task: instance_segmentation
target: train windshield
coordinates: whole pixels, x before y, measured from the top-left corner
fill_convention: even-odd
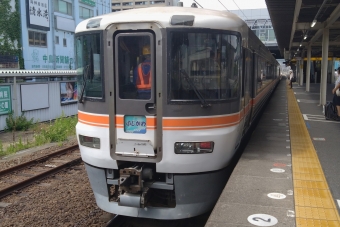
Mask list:
[[[101,66],[100,68],[101,62],[100,35],[99,32],[96,34],[89,34],[78,36],[76,38],[76,67],[77,73],[78,93],[79,101],[82,102],[82,99],[85,97],[97,99],[103,97],[103,88]]]
[[[204,100],[224,100],[239,97],[240,92],[239,83],[241,67],[241,46],[240,37],[235,34],[228,34],[216,31],[212,32],[210,31],[206,33],[196,32],[170,31],[170,48],[171,52],[169,62],[169,80],[170,84],[169,93],[170,99],[174,101],[195,100],[199,101],[198,92]]]

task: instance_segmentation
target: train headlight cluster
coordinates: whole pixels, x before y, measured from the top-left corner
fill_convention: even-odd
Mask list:
[[[212,153],[213,151],[214,146],[214,142],[210,141],[208,142],[176,142],[175,145],[175,153],[178,154],[195,154],[208,153]]]
[[[100,139],[95,137],[91,137],[87,136],[79,135],[79,140],[81,145],[92,148],[100,149]]]

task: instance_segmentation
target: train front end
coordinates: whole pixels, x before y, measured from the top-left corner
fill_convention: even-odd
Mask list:
[[[240,82],[242,60],[241,47],[241,33],[235,30],[235,18],[221,20],[210,12],[210,19],[202,9],[160,8],[133,10],[129,12],[116,13],[90,19],[79,24],[76,33],[76,57],[77,61],[79,106],[77,132],[82,158],[85,163],[90,183],[98,206],[108,212],[121,215],[160,219],[179,219],[191,217],[201,214],[213,208],[225,184],[226,167],[233,155],[241,139],[243,119],[240,110]],[[233,23],[233,30],[226,30],[218,27],[226,22]],[[208,22],[213,22],[213,28],[206,26]]]

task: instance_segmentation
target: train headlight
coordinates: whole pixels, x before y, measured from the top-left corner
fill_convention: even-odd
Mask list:
[[[175,145],[175,153],[178,154],[195,154],[208,153],[212,153],[213,151],[214,146],[214,142],[210,141],[208,142],[176,142]]]
[[[81,145],[92,148],[100,149],[100,139],[95,137],[91,137],[87,136],[79,135],[79,140]]]

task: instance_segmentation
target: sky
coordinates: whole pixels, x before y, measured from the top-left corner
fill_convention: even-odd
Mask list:
[[[229,10],[250,9],[268,8],[267,7],[265,1],[266,0],[196,0],[203,8],[207,9],[224,10],[228,9]],[[179,1],[183,2],[184,7],[190,7],[193,2],[194,4],[194,0],[181,0]],[[226,8],[224,8],[225,5]],[[200,9],[199,5],[198,6]]]

